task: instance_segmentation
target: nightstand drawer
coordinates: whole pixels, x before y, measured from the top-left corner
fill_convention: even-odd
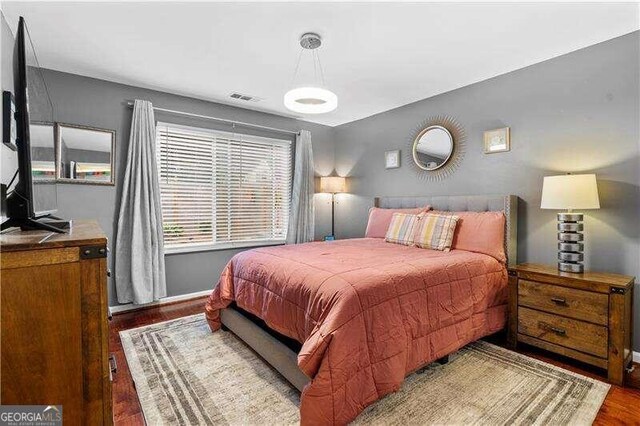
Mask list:
[[[608,325],[608,309],[609,299],[607,294],[598,293],[531,281],[525,280],[519,280],[518,289],[518,305],[524,306],[581,320],[603,325]]]
[[[605,358],[608,356],[608,331],[606,327],[584,322],[530,309],[522,306],[519,310],[518,321],[518,333],[523,334],[579,351]]]

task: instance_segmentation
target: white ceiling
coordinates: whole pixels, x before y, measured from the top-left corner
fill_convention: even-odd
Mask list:
[[[118,2],[114,3],[68,2],[4,2],[1,8],[14,31],[20,14],[26,17],[42,67],[275,113],[333,126],[359,119],[520,68],[637,30],[639,26],[638,3],[490,3],[234,3]],[[327,114],[301,117],[286,110],[282,101],[284,93],[291,88],[294,66],[299,53],[298,37],[307,30],[320,33],[325,41],[320,51],[327,87],[339,96],[338,110]],[[234,91],[262,98],[259,103],[235,101],[228,97]],[[312,74],[302,62],[300,83]]]

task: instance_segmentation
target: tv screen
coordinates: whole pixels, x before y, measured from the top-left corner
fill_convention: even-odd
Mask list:
[[[54,126],[54,112],[53,105],[42,70],[40,67],[34,45],[25,22],[24,40],[28,114],[31,179],[32,212],[36,217],[47,214],[54,213],[57,209],[56,160]]]

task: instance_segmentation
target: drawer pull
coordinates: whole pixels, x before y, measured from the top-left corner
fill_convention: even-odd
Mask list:
[[[548,324],[543,322],[539,322],[539,327],[543,329],[544,330],[550,331],[558,335],[565,336],[566,334],[566,330],[560,328],[554,327]]]
[[[112,373],[116,373],[117,371],[117,363],[114,355],[112,354],[109,355],[109,360],[110,372]]]
[[[554,297],[553,296],[550,300],[555,303],[559,305],[567,305],[566,299],[562,298]]]

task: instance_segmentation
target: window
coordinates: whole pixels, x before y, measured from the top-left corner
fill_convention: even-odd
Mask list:
[[[162,123],[158,123],[156,145],[162,208],[165,248],[168,253],[204,249],[284,243],[286,236],[289,212],[292,162],[290,141],[266,138]]]

